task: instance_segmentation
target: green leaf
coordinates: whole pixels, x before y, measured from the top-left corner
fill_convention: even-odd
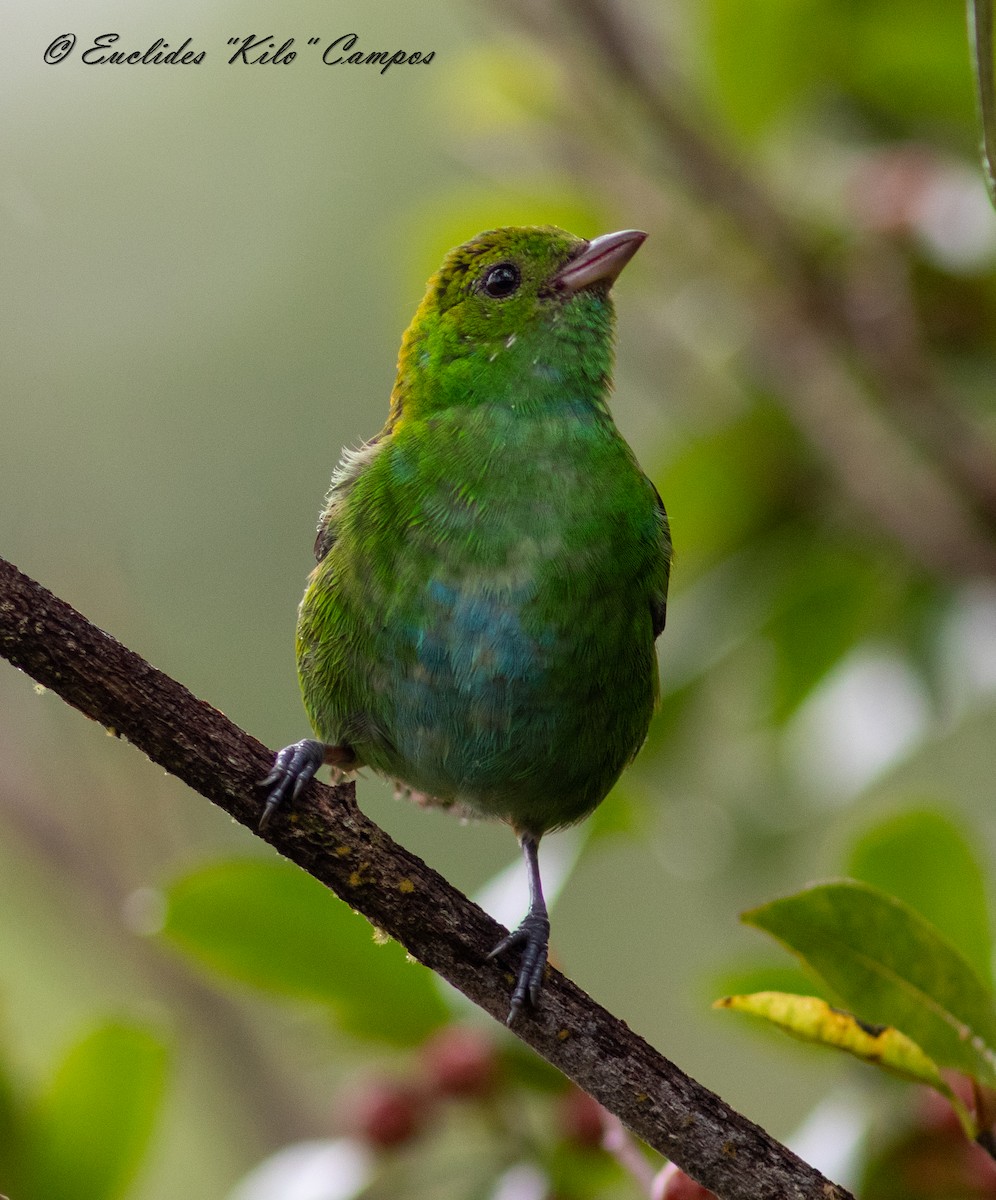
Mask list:
[[[691,439],[655,477],[676,524],[682,531],[682,578],[686,583],[738,550],[764,530],[777,526],[792,512],[807,469],[797,435],[781,413],[760,395],[750,407],[724,426]]]
[[[878,0],[874,3],[855,4],[852,9],[853,27],[845,51],[838,61],[839,76],[853,93],[899,122],[901,129],[917,128],[917,122],[928,122],[933,129],[942,121],[951,121],[964,128],[972,130],[975,115],[971,84],[964,7],[941,0]]]
[[[780,118],[804,112],[807,98],[815,103],[839,96],[883,121],[886,117],[890,131],[908,134],[928,123],[934,135],[941,120],[971,129],[973,114],[963,7],[944,0],[868,0],[853,4],[829,3],[818,0],[758,0],[750,5],[737,4],[735,0],[709,0],[707,33],[716,101],[733,129],[749,140],[764,134]]]
[[[70,1050],[41,1099],[34,1118],[24,1200],[115,1200],[126,1193],[144,1158],[163,1098],[167,1060],[166,1048],[146,1030],[114,1023],[95,1029]]]
[[[789,109],[814,78],[814,44],[820,42],[820,5],[814,0],[757,0],[748,6],[735,0],[710,0],[708,29],[716,95],[732,127],[749,139],[759,134],[776,118]]]
[[[831,1006],[820,998],[771,991],[746,995],[731,995],[714,1002],[713,1008],[740,1011],[764,1018],[799,1039],[838,1048],[911,1081],[932,1087],[946,1097],[952,1105],[968,1138],[975,1139],[978,1129],[971,1114],[942,1077],[937,1065],[915,1042],[893,1027],[867,1024],[851,1014]]]
[[[989,912],[984,873],[967,837],[952,819],[936,809],[905,811],[878,824],[863,834],[853,847],[848,863],[847,873],[901,899],[938,929],[969,961],[982,980],[990,979],[991,938]]]
[[[167,891],[166,936],[212,970],[276,995],[327,1006],[345,1031],[402,1045],[415,1044],[449,1019],[448,1011],[428,969],[407,959],[404,949],[392,940],[378,946],[371,926],[313,878],[287,862],[243,860],[213,864],[175,881]]]
[[[764,628],[775,653],[773,689],[774,720],[786,721],[835,665],[882,620],[883,613],[895,613],[894,582],[883,569],[880,561],[852,544],[814,540],[811,528],[794,529],[779,543],[780,561],[774,556],[770,565],[776,590],[772,612]]]
[[[924,1052],[940,1064],[966,1072],[990,1086],[996,1084],[996,1014],[991,993],[959,952],[933,927],[901,901],[861,882],[844,881],[817,885],[744,914],[743,921],[771,933],[802,958],[850,1008],[872,1022],[896,1027],[923,1048]]]

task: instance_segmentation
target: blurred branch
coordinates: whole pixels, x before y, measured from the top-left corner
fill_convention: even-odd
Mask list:
[[[570,78],[583,88],[595,74],[599,86],[612,88],[640,114],[638,132],[664,156],[676,180],[694,199],[725,219],[766,268],[751,303],[765,351],[765,365],[790,414],[850,502],[903,547],[909,558],[937,574],[959,577],[996,574],[996,446],[939,387],[930,367],[903,278],[889,281],[899,290],[870,307],[868,281],[875,269],[847,273],[828,270],[800,222],[793,220],[733,151],[696,122],[680,99],[690,91],[649,29],[628,24],[618,6],[606,0],[513,0],[518,16],[557,58],[568,61]],[[873,434],[873,455],[845,425],[851,421]],[[827,373],[839,389],[839,413],[832,419],[837,396],[829,390]],[[613,148],[620,144],[618,114],[610,132]]]
[[[223,715],[92,624],[64,602],[0,558],[0,654],[88,716],[132,742],[148,756],[255,833],[262,805],[257,784],[270,768],[272,754]],[[681,1071],[558,972],[551,969],[540,1010],[521,1019],[513,1032],[621,1119],[628,1128],[725,1200],[847,1200],[849,1196]],[[314,783],[289,817],[275,822],[264,838],[498,1020],[505,1019],[510,977],[486,956],[505,931],[428,866],[399,845],[357,809],[352,784],[331,788]]]
[[[769,375],[778,385],[791,418],[836,477],[846,494],[865,512],[874,514],[877,525],[901,544],[909,557],[933,572],[950,577],[996,574],[996,547],[943,478],[932,469],[916,446],[897,436],[884,415],[868,403],[853,369],[797,311],[785,310],[760,347]]]
[[[650,133],[680,170],[685,185],[701,200],[722,210],[756,247],[760,247],[780,276],[791,278],[796,289],[804,292],[815,280],[817,266],[791,224],[755,179],[729,154],[708,138],[681,108],[677,99],[688,91],[660,49],[647,53],[654,40],[647,30],[627,29],[617,7],[601,0],[557,0],[572,28],[579,29],[618,84],[644,111]]]
[[[146,976],[157,998],[169,997],[184,1008],[183,1026],[197,1036],[227,1081],[225,1085],[244,1098],[262,1145],[277,1147],[301,1136],[303,1130],[318,1137],[321,1129],[299,1092],[263,1049],[239,1007],[182,966],[182,959],[167,960],[147,937],[130,936],[125,950]],[[82,845],[72,833],[46,814],[39,798],[10,790],[6,779],[0,786],[0,817],[29,851],[36,853],[70,890],[80,910],[92,905],[96,912],[86,914],[85,925],[90,928],[93,920],[100,920],[119,937],[123,932],[122,907],[130,887],[116,870],[115,856],[108,851],[108,838],[99,839],[100,846]]]

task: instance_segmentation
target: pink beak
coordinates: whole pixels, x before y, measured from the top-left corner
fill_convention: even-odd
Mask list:
[[[590,241],[585,249],[562,268],[551,281],[555,286],[573,294],[594,283],[601,282],[611,285],[645,240],[648,234],[638,230],[624,230],[600,236]]]

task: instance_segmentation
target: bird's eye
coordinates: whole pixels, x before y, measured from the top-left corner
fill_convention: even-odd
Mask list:
[[[482,289],[486,295],[492,298],[499,299],[508,297],[518,289],[521,281],[521,275],[519,270],[513,263],[501,263],[489,269],[483,278]]]

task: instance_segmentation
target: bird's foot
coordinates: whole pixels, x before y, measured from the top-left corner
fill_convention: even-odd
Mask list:
[[[355,754],[349,747],[328,745],[315,739],[305,739],[279,750],[273,768],[258,786],[270,790],[257,828],[264,830],[278,807],[287,799],[296,801],[321,767],[326,764],[331,765],[337,777],[356,764]]]
[[[531,910],[516,930],[503,939],[488,955],[488,959],[493,959],[516,947],[522,946],[522,954],[516,983],[512,994],[509,1014],[505,1024],[511,1026],[526,1005],[537,1007],[547,964],[550,928],[550,920],[545,912]]]

